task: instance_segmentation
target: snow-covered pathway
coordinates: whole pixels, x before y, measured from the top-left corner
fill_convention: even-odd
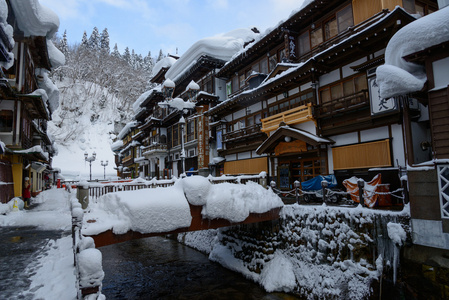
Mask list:
[[[76,278],[74,273],[71,228],[70,199],[75,196],[62,189],[53,189],[42,192],[38,197],[32,199],[31,203],[36,204],[31,210],[12,211],[4,215],[0,215],[0,224],[1,228],[0,235],[10,238],[3,243],[0,255],[0,263],[1,267],[0,278],[6,278],[9,284],[8,289],[0,292],[0,299],[76,299]]]

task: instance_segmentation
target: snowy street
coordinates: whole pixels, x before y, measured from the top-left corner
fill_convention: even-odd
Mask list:
[[[69,199],[72,195],[62,189],[52,189],[43,192],[31,201],[31,210],[12,211],[5,215],[0,215],[0,235],[2,239],[2,246],[0,250],[0,299],[76,299],[76,279],[74,273],[71,231],[71,217],[69,207]]]

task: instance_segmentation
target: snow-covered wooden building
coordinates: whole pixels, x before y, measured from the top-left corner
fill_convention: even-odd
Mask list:
[[[51,118],[51,114],[57,107],[59,103],[59,91],[49,78],[48,74],[52,68],[62,65],[65,61],[64,55],[54,46],[51,40],[59,27],[59,19],[52,11],[33,0],[21,1],[9,1],[1,0],[0,5],[0,20],[2,24],[0,33],[2,54],[1,62],[0,97],[0,140],[3,145],[0,168],[2,175],[2,188],[10,186],[13,182],[14,190],[13,196],[22,197],[22,185],[25,177],[29,177],[32,185],[32,193],[39,193],[44,188],[44,178],[52,171],[51,162],[55,150],[47,133],[47,121]],[[11,199],[11,194],[0,192],[1,201],[7,201]],[[3,178],[12,178],[12,182],[5,182]]]
[[[292,189],[294,181],[305,181],[318,175],[333,174],[340,180],[354,176],[370,179],[379,172],[385,181],[399,188],[399,168],[406,168],[407,143],[408,127],[425,137],[425,119],[420,119],[422,106],[417,100],[407,99],[411,104],[406,114],[396,99],[384,100],[379,95],[376,79],[376,67],[384,63],[385,46],[396,31],[415,20],[415,13],[425,14],[437,10],[437,1],[416,2],[412,1],[306,1],[300,9],[292,13],[290,17],[239,53],[217,73],[217,77],[226,81],[227,98],[207,112],[215,126],[214,137],[217,141],[217,161],[221,161],[223,174],[258,173],[265,170],[281,189]],[[427,160],[431,151],[425,150],[416,157],[417,162]]]

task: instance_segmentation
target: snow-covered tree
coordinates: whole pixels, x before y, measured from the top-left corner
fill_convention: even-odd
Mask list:
[[[102,32],[100,38],[100,48],[102,52],[107,53],[109,54],[110,50],[109,39],[109,34],[107,28],[105,28]]]
[[[88,46],[88,43],[86,31],[84,31],[81,42],[81,46],[85,48],[89,47]]]
[[[90,37],[88,41],[88,48],[92,50],[96,50],[100,49],[100,35],[97,27],[94,27],[94,28]]]
[[[162,49],[160,49],[158,57],[156,61],[157,62],[158,62],[164,58],[165,57],[162,51]]]
[[[115,57],[116,58],[120,58],[121,56],[120,52],[119,51],[116,42],[115,45],[112,52],[111,51],[111,56]]]
[[[152,70],[154,66],[154,60],[151,54],[151,51],[149,51],[147,56],[143,59],[143,70],[151,74]]]
[[[132,58],[128,47],[126,47],[122,56],[123,60],[131,66],[132,66]]]
[[[67,31],[65,30],[61,41],[59,45],[59,48],[62,53],[67,57],[68,56],[68,52],[67,35]]]

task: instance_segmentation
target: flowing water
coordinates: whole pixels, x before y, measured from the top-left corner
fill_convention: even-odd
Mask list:
[[[180,244],[174,240],[161,237],[152,237],[99,248],[103,255],[103,269],[105,273],[102,291],[107,299],[232,299],[300,299],[289,295],[278,293],[268,293],[258,285],[238,274],[230,271],[208,260],[207,256],[195,250]]]

